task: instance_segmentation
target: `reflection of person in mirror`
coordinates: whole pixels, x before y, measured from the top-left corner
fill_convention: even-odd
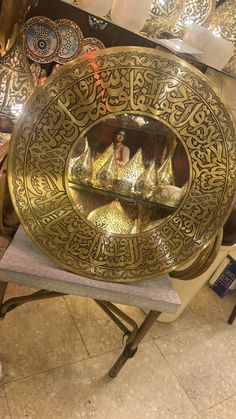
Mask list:
[[[116,158],[119,169],[120,168],[124,167],[125,165],[129,160],[130,156],[130,152],[129,148],[125,145],[124,144],[126,138],[126,134],[125,130],[121,128],[117,128],[114,132],[113,137],[113,141]]]

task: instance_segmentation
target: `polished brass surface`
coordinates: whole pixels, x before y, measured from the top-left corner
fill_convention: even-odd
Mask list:
[[[63,64],[70,61],[75,58],[81,52],[83,40],[83,34],[81,30],[78,25],[74,22],[70,20],[62,18],[55,21],[57,26],[59,34],[59,42],[60,46],[56,56],[55,55],[54,61],[59,62],[57,63]],[[74,44],[78,47],[73,49]]]
[[[230,41],[234,44],[234,54],[227,65],[224,69],[226,72],[236,77],[236,4],[235,0],[228,0],[217,8],[215,13],[212,17],[209,28],[214,34]]]
[[[27,12],[31,6],[36,6],[39,0],[2,0],[2,3],[0,7],[0,57],[4,57],[11,49],[15,43],[19,35],[26,16]]]
[[[95,159],[93,163],[93,176],[92,174],[93,181],[93,185],[95,186],[99,186],[99,182],[97,180],[97,174],[100,170],[108,161],[113,155],[114,153],[114,148],[112,143],[110,146],[106,148],[106,150]]]
[[[104,232],[110,233],[123,234],[129,233],[131,228],[132,228],[133,222],[132,218],[128,215],[122,206],[118,199],[111,203],[100,207],[90,213],[87,218],[91,222]]]
[[[160,37],[161,33],[170,31],[180,17],[184,9],[185,4],[187,0],[153,0],[149,11],[149,15],[141,32],[141,33],[150,38],[156,38]]]
[[[222,244],[223,233],[223,229],[220,230],[216,237],[212,239],[208,245],[195,257],[193,258],[193,262],[189,264],[186,268],[182,268],[178,270],[171,272],[170,276],[176,278],[183,280],[191,280],[196,278],[202,275],[213,263],[218,254],[219,251]]]
[[[164,222],[166,217],[164,218],[160,218],[160,219],[149,222],[142,230],[143,231],[149,231],[153,229],[158,227],[162,222]]]
[[[129,193],[134,192],[135,194],[135,184],[140,176],[144,173],[145,169],[144,163],[143,162],[142,151],[143,150],[139,149],[134,156],[124,167],[119,177],[119,180],[117,184],[117,190],[124,193]]]
[[[114,151],[113,154],[108,160],[100,169],[97,173],[96,177],[98,185],[105,188],[109,189],[113,189],[118,178],[118,170],[116,158]]]
[[[236,46],[236,4],[235,0],[227,0],[221,5],[217,8],[215,13],[212,17],[209,28],[214,34],[230,41]]]
[[[120,47],[97,52],[66,65],[52,77],[29,99],[24,112],[14,131],[10,146],[9,167],[9,183],[12,199],[25,230],[40,248],[65,268],[83,275],[106,281],[125,282],[150,278],[170,271],[189,260],[206,245],[222,226],[229,214],[235,198],[236,175],[235,171],[236,157],[235,131],[232,119],[228,110],[205,76],[178,58],[163,52],[137,47]],[[84,137],[90,128],[108,117],[124,113],[151,116],[169,127],[182,143],[188,157],[190,175],[187,191],[177,210],[155,229],[132,235],[120,235],[103,232],[84,217],[73,205],[68,194],[68,174],[69,154],[80,135]]]
[[[177,36],[182,36],[185,31],[187,27],[194,23],[201,25],[207,24],[208,20],[212,17],[215,10],[216,4],[216,0],[187,0],[182,14],[174,27],[169,31]]]
[[[233,55],[228,63],[224,69],[226,72],[227,73],[235,77],[236,77],[236,46],[234,49],[234,55]]]
[[[182,189],[172,185],[164,185],[166,186],[158,187],[156,189],[154,200],[157,202],[162,203],[168,206],[176,208],[182,199],[183,196]]]
[[[117,192],[116,188],[115,186],[111,188],[106,189],[101,187],[102,186],[92,187],[89,183],[88,185],[80,183],[74,183],[69,181],[70,192],[71,189],[80,191],[84,191],[101,195],[105,197],[108,197],[112,199],[119,199],[125,202],[129,205],[136,206],[134,205],[141,204],[149,207],[156,208],[162,208],[167,210],[173,212],[176,207],[172,205],[170,206],[159,200],[155,197],[155,201],[148,198],[144,198],[140,196],[140,195],[136,193],[131,195]],[[183,197],[183,191],[182,194]]]
[[[150,165],[138,178],[135,184],[134,185],[134,189],[135,193],[141,194],[144,198],[151,199],[152,199],[158,184],[156,168],[155,160]]]
[[[165,185],[174,185],[175,183],[173,170],[172,163],[172,156],[170,153],[169,155],[161,167],[158,169],[157,174],[157,179],[160,184]]]
[[[0,59],[0,114],[15,120],[19,111],[28,98],[34,91],[34,82],[27,58],[24,51],[22,44],[17,42],[7,55]]]
[[[93,171],[93,166],[91,152],[90,148],[89,148],[87,140],[86,139],[83,153],[79,156],[75,158],[71,158],[69,164],[69,174],[68,172],[69,181],[77,183],[81,183],[90,184],[91,182]]]

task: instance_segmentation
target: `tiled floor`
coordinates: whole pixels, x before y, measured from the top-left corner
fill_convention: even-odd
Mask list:
[[[106,375],[122,348],[122,333],[93,301],[78,297],[59,298],[27,304],[8,314],[4,320],[0,322],[0,359],[3,369],[3,376],[0,382],[0,419],[42,418],[59,419],[64,418],[127,419],[131,418],[178,419],[236,419],[236,322],[230,326],[226,322],[236,298],[235,292],[221,300],[206,286],[176,322],[167,324],[156,322],[139,349],[136,356],[128,362],[117,378],[113,380]],[[8,290],[8,296],[19,295],[32,291],[21,286],[11,285]],[[145,317],[139,309],[127,307],[124,309],[139,322]]]

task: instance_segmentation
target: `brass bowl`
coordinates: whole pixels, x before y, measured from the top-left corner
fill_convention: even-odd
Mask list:
[[[119,47],[93,52],[88,56],[77,59],[58,70],[29,100],[15,128],[10,145],[8,176],[11,197],[21,222],[28,234],[41,250],[66,269],[99,280],[117,282],[129,282],[156,277],[188,261],[214,237],[226,220],[234,203],[236,186],[236,147],[234,122],[226,105],[205,76],[186,62],[168,53],[146,48],[132,47]],[[68,164],[76,140],[81,136],[86,136],[91,127],[107,118],[123,113],[148,116],[169,127],[181,142],[187,155],[189,164],[189,178],[186,192],[178,208],[158,226],[154,229],[136,234],[119,234],[104,232],[91,223],[77,208],[70,195],[68,179]]]

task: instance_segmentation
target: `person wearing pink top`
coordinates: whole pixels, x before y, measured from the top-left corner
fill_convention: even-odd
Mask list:
[[[124,146],[124,142],[126,138],[126,134],[125,130],[121,128],[117,128],[114,133],[113,136],[113,141],[116,158],[118,167],[122,169],[129,160],[130,156],[130,152],[129,148],[125,145]]]

